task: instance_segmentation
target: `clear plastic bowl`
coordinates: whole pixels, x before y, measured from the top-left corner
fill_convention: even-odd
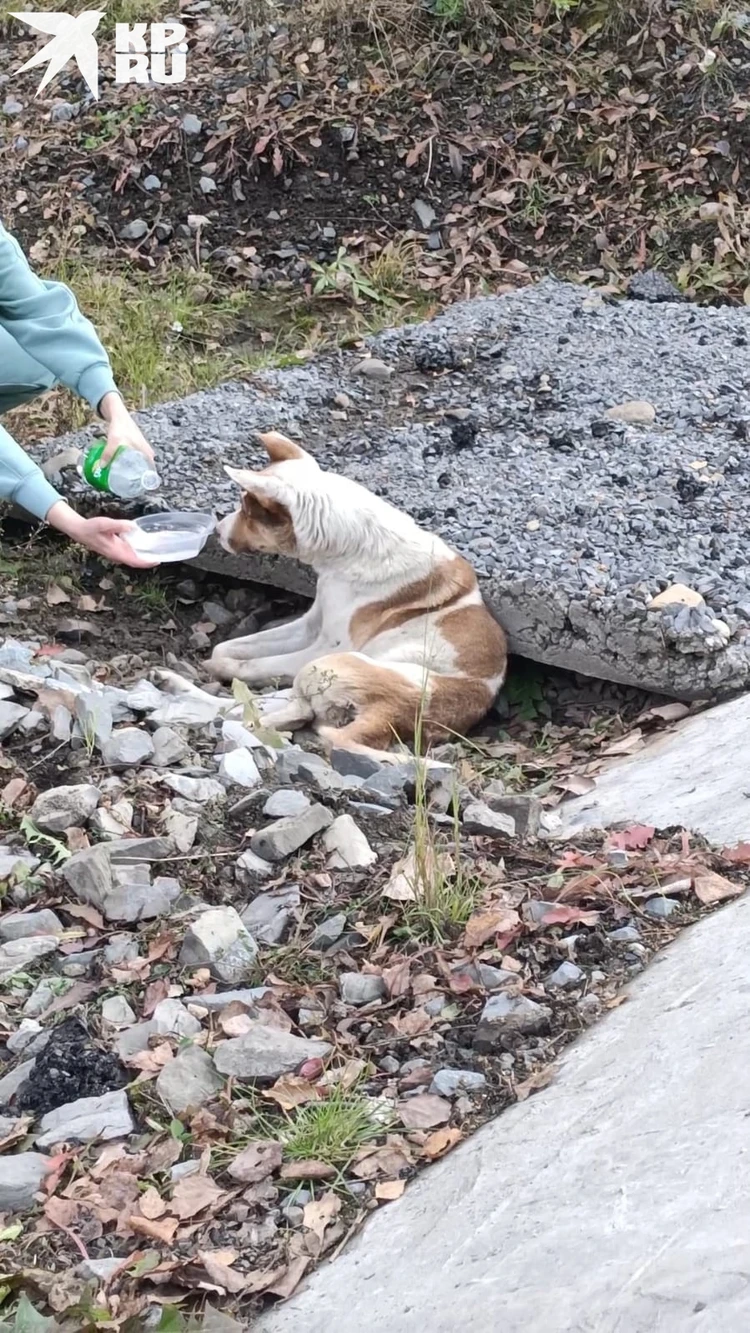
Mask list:
[[[162,562],[185,561],[196,557],[204,547],[216,524],[213,514],[190,511],[168,511],[145,515],[135,520],[132,528],[123,535],[136,553],[146,559],[151,558]]]

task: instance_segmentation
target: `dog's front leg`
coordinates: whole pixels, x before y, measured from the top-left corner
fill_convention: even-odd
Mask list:
[[[296,620],[240,638],[223,642],[214,648],[209,664],[212,673],[221,681],[235,677],[250,679],[235,669],[237,662],[248,662],[265,658],[278,657],[305,650],[319,638],[322,615],[317,599],[308,611]]]
[[[230,642],[222,646],[227,654],[218,659],[212,659],[212,670],[222,679],[228,681],[238,679],[250,684],[290,684],[299,670],[310,662],[330,651],[330,646],[317,642],[295,652],[249,659],[229,656],[235,646]]]

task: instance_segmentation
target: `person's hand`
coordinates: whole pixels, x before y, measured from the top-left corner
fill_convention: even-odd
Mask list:
[[[155,455],[118,393],[108,393],[99,404],[99,410],[103,418],[107,423],[107,442],[100,461],[105,464],[110,461],[119,447],[124,446],[138,451],[153,465]]]
[[[139,568],[153,568],[159,561],[150,561],[138,556],[122,535],[134,526],[131,521],[105,517],[84,518],[71,509],[63,500],[51,507],[46,516],[46,521],[71,539],[113,562]]]

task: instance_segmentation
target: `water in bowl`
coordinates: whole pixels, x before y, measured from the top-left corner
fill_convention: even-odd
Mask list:
[[[132,528],[123,535],[137,555],[162,562],[183,561],[195,558],[203,548],[215,526],[215,517],[208,513],[189,511],[168,511],[143,516],[135,520]]]

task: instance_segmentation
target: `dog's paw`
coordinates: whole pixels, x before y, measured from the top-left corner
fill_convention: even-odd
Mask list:
[[[174,671],[166,668],[154,668],[150,674],[151,681],[166,693],[173,695],[180,695],[193,693],[196,689],[195,683],[189,681]]]

